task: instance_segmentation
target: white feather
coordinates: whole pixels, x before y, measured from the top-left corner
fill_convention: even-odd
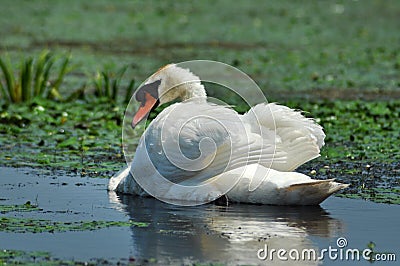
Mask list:
[[[271,104],[259,104],[251,108],[247,113],[243,115],[243,121],[251,126],[251,131],[264,135],[265,128],[274,131],[278,140],[276,146],[277,152],[286,152],[286,161],[283,163],[279,161],[274,162],[271,168],[282,171],[291,171],[308,161],[320,156],[320,149],[324,144],[325,133],[320,125],[316,124],[314,120],[309,118],[305,118],[300,112],[291,109],[285,106],[269,103]],[[262,129],[260,133],[260,128]]]

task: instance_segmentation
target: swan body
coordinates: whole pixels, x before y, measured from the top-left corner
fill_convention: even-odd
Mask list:
[[[266,168],[261,165],[253,164],[252,165],[244,166],[226,173],[225,175],[242,175],[238,182],[226,195],[230,202],[277,205],[317,205],[334,193],[348,186],[349,185],[336,182],[332,179],[320,180],[311,179],[309,176],[296,172],[283,172]],[[109,190],[140,196],[149,196],[135,181],[130,172],[130,167],[126,167],[112,178],[109,185]],[[180,190],[171,190],[166,193],[170,199],[190,199],[192,195],[180,194]],[[248,190],[251,182],[256,182],[257,179],[262,179],[262,182],[255,191]],[[191,200],[197,200],[195,197]]]
[[[230,201],[248,203],[282,205],[316,205],[337,191],[348,186],[330,180],[315,180],[301,173],[293,172],[297,167],[312,159],[320,156],[320,149],[324,144],[325,135],[322,128],[311,119],[305,117],[299,112],[275,103],[262,103],[253,107],[242,116],[229,107],[208,102],[205,90],[198,77],[186,69],[173,65],[168,65],[152,75],[136,93],[136,99],[141,102],[141,106],[132,121],[133,128],[157,105],[157,101],[162,104],[180,98],[182,102],[173,104],[163,110],[150,124],[142,136],[131,164],[110,179],[108,190],[143,196],[149,195],[142,186],[149,188],[156,187],[162,194],[162,199],[189,201],[210,200],[226,195]],[[156,181],[159,175],[168,180],[167,184]],[[137,182],[132,173],[141,180],[141,187]],[[182,190],[181,186],[194,188]]]

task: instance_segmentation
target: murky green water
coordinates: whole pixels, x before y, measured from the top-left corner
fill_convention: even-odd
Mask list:
[[[285,207],[236,204],[226,207],[217,206],[212,204],[195,207],[181,207],[165,204],[154,199],[117,195],[106,191],[107,180],[72,176],[44,174],[37,170],[26,169],[1,168],[0,177],[0,205],[23,204],[30,200],[32,205],[37,204],[40,210],[7,212],[0,213],[0,219],[4,217],[12,218],[69,222],[90,221],[135,221],[149,226],[116,226],[95,230],[97,228],[84,228],[80,231],[29,233],[5,232],[6,224],[0,225],[0,248],[30,251],[49,251],[52,257],[71,260],[88,261],[95,258],[103,258],[110,262],[147,261],[164,265],[189,264],[195,262],[210,262],[228,264],[241,264],[264,265],[271,262],[269,257],[262,261],[256,254],[261,248],[295,250],[313,249],[318,252],[325,248],[338,248],[336,241],[338,237],[345,237],[347,241],[347,248],[365,249],[371,240],[376,244],[375,251],[399,253],[398,221],[400,217],[400,206],[373,203],[360,200],[343,199],[335,197],[328,199],[319,207]],[[292,261],[294,265],[317,265],[316,261]],[[326,256],[323,265],[329,265],[336,263]],[[350,264],[357,263],[364,266],[367,262],[361,261],[344,261]],[[275,256],[272,262],[276,264],[284,263]]]

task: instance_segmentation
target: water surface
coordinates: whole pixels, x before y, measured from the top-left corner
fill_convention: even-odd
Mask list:
[[[365,249],[371,240],[376,244],[376,251],[392,252],[398,254],[400,244],[398,226],[400,215],[400,207],[396,205],[377,204],[360,200],[355,200],[332,197],[319,206],[309,207],[287,207],[235,204],[225,207],[211,204],[194,207],[181,207],[166,204],[152,198],[140,198],[115,194],[106,192],[107,179],[90,178],[75,176],[44,174],[40,170],[0,168],[0,205],[22,204],[29,200],[40,207],[42,211],[5,213],[0,216],[42,219],[57,221],[101,220],[126,221],[130,220],[149,223],[149,227],[115,227],[91,231],[48,233],[10,233],[0,232],[0,248],[33,251],[50,251],[53,257],[64,259],[89,260],[95,258],[103,258],[112,261],[125,261],[129,258],[137,260],[155,260],[160,264],[189,264],[195,262],[219,262],[227,264],[246,264],[259,265],[288,263],[275,256],[271,262],[271,257],[261,260],[257,255],[260,249],[276,249],[295,250],[313,249],[317,251],[328,247],[337,248],[337,238],[344,237],[347,241],[347,248]],[[326,257],[323,262],[324,265],[339,264],[353,264],[366,265],[366,261],[333,261]],[[288,261],[294,265],[318,265],[317,261]]]

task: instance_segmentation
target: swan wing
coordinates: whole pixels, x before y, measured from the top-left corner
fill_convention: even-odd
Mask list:
[[[325,134],[321,126],[316,123],[313,119],[304,117],[301,112],[293,110],[288,107],[272,103],[266,104],[262,103],[251,108],[242,118],[245,123],[249,124],[250,130],[256,134],[260,134],[264,138],[271,138],[271,131],[275,132],[276,144],[276,154],[285,153],[285,161],[279,160],[275,160],[270,167],[276,170],[283,171],[291,171],[308,161],[320,156],[320,149],[324,144]],[[270,166],[260,163],[267,167]]]
[[[139,145],[138,149],[145,147],[153,164],[161,175],[174,183],[189,182],[203,182],[221,173],[252,163],[261,163],[265,165],[270,165],[275,161],[283,163],[286,159],[285,152],[276,151],[274,138],[264,138],[260,135],[250,131],[238,113],[228,107],[205,102],[188,101],[188,102],[174,104],[163,110],[152,122],[142,138],[143,145]]]

